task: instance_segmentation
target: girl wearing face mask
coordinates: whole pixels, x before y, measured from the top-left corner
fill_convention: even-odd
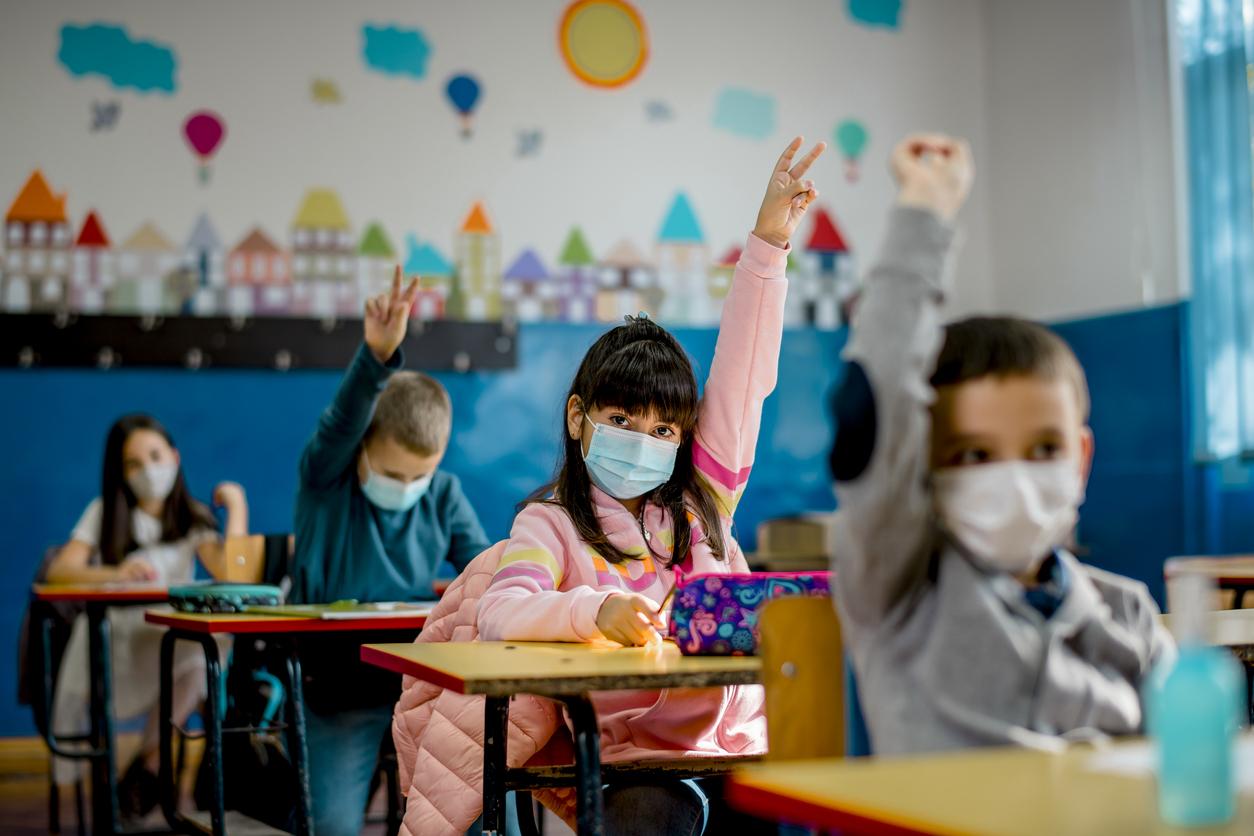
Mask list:
[[[478,610],[478,630],[484,640],[611,641],[630,646],[659,642],[663,621],[658,609],[679,574],[748,572],[746,560],[731,531],[732,516],[751,470],[763,402],[775,385],[787,283],[784,275],[790,238],[817,193],[804,174],[825,148],[821,143],[793,165],[803,140],[796,138],[776,164],[754,231],[746,244],[723,309],[718,342],[702,399],[690,362],[673,336],[643,315],[604,333],[582,359],[564,405],[561,458],[555,479],[532,496],[517,515],[505,553]],[[662,692],[633,691],[598,694],[594,699],[602,729],[602,750],[607,760],[673,756],[714,756],[763,752],[766,744],[762,691],[756,686]],[[605,799],[607,833],[702,833],[707,814],[705,800],[690,785],[609,791]],[[653,805],[640,794],[654,794],[663,812],[640,819],[634,812],[640,804]]]
[[[223,549],[213,513],[189,494],[178,453],[166,428],[148,415],[128,415],[115,422],[107,435],[100,496],[91,501],[74,528],[70,540],[49,566],[47,580],[51,583],[86,584],[128,582],[174,585],[192,581],[197,554],[213,565]],[[121,814],[130,818],[144,815],[157,804],[159,652],[162,631],[144,622],[142,608],[130,607],[109,610],[115,710],[121,720],[147,714],[149,719],[140,752],[118,785]],[[85,616],[78,617],[62,660],[54,709],[54,729],[63,735],[85,731],[89,688],[87,660],[88,642]],[[174,675],[174,721],[182,723],[205,696],[204,660],[199,648],[178,647]],[[214,491],[214,502],[226,509],[228,535],[247,534],[247,505],[241,486],[222,482]],[[64,783],[73,779],[73,764],[57,762],[58,780]]]

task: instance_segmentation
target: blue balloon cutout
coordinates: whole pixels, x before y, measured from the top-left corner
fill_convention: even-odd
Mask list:
[[[464,116],[468,115],[473,111],[480,94],[479,83],[472,77],[468,75],[457,75],[450,79],[446,88],[446,94],[458,112]]]

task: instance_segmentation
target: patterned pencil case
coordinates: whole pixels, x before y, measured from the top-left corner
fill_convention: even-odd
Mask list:
[[[278,586],[236,583],[196,583],[169,589],[169,601],[174,610],[193,613],[233,613],[242,612],[246,606],[276,606],[282,603],[282,592]]]
[[[684,655],[756,655],[759,641],[757,620],[761,607],[768,601],[787,595],[830,596],[830,572],[793,573],[789,571],[727,575],[698,575],[684,580],[676,591],[669,622],[669,633]]]

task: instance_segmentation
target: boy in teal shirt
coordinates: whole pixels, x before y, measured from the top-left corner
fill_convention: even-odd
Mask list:
[[[435,379],[417,372],[402,372],[401,346],[417,290],[416,280],[402,293],[399,266],[390,292],[367,301],[364,320],[365,343],[354,357],[334,400],[322,416],[302,455],[295,511],[292,602],[323,603],[339,600],[394,601],[433,598],[432,582],[446,560],[459,572],[490,544],[456,476],[437,469],[448,445],[452,409],[447,392]],[[392,712],[399,686],[394,677],[363,667],[357,658],[360,636],[347,643],[320,641],[301,654],[305,670],[311,783],[315,832],[323,836],[359,833],[379,746],[390,731]]]

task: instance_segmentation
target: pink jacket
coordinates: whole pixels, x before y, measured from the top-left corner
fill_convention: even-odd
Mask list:
[[[581,542],[567,514],[557,506],[532,504],[517,515],[509,540],[476,559],[446,594],[418,641],[505,640],[590,641],[603,638],[594,621],[603,600],[615,591],[636,591],[660,603],[673,583],[674,571],[649,557],[640,524],[619,502],[592,488],[602,528],[620,549],[643,557],[622,565],[609,564]],[[715,560],[694,521],[691,554],[681,569],[684,574],[746,572],[748,564],[730,532],[731,519],[751,471],[764,400],[775,386],[787,283],[784,277],[787,253],[750,235],[725,302],[715,354],[703,396],[693,447],[693,465],[718,502],[729,560]],[[405,786],[409,786],[406,826],[413,835],[463,832],[481,809],[482,748],[482,701],[449,694],[407,677],[393,727]],[[602,756],[607,761],[668,757],[755,754],[765,751],[764,697],[758,685],[723,688],[606,692],[593,695],[602,734]],[[519,696],[510,705],[509,765],[522,765],[548,744],[561,718],[551,701]],[[657,506],[646,506],[642,521],[654,550],[667,555],[672,547],[669,515]],[[550,799],[555,809],[570,813],[558,799]]]
[[[482,810],[482,753],[484,698],[458,694],[406,675],[401,696],[394,710],[393,736],[397,751],[400,780],[408,800],[400,836],[462,836]],[[502,541],[475,558],[445,592],[416,642],[473,641],[478,637],[475,620],[480,597],[490,582],[505,548]],[[553,740],[554,745],[537,762],[571,762],[568,740],[554,736],[562,719],[553,701],[523,695],[511,701],[507,756],[510,767],[525,765]],[[567,789],[536,793],[541,800],[574,826],[574,794]]]

